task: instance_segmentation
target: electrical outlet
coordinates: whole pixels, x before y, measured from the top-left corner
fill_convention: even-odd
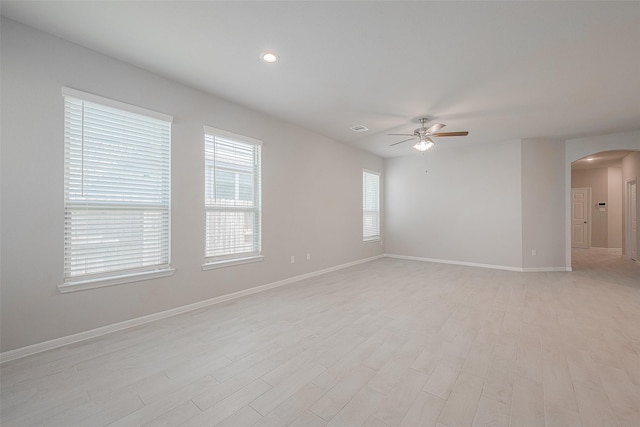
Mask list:
[[[291,264],[295,263],[295,256],[291,256],[290,259],[290,263],[293,263]]]
[[[532,256],[536,256],[537,254],[537,253],[536,249],[532,249],[531,254]]]
[[[311,257],[310,253],[307,253],[306,256],[307,261],[310,261]]]

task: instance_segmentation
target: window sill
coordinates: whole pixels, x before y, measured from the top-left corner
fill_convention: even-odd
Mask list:
[[[171,276],[175,273],[175,269],[171,268],[144,272],[132,273],[109,277],[75,281],[71,282],[66,282],[58,286],[58,290],[62,293],[66,293],[116,285]]]
[[[378,236],[378,237],[365,238],[364,237],[363,242],[377,242],[381,240],[382,239]]]
[[[237,259],[225,260],[223,261],[207,262],[201,266],[203,271],[222,268],[238,265],[264,261],[264,256],[254,256],[256,257],[250,257]]]

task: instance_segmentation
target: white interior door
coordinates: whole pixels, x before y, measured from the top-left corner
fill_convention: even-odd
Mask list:
[[[577,248],[590,248],[589,235],[589,213],[591,189],[589,188],[571,188],[572,236],[572,247]]]
[[[631,242],[631,259],[638,260],[638,236],[637,225],[638,221],[637,210],[637,182],[632,182],[630,185],[630,205],[629,203],[630,211],[630,225],[631,230],[630,234]]]

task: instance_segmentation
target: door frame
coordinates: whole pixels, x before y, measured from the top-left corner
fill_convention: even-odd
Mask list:
[[[631,225],[632,221],[631,214],[631,187],[634,183],[636,186],[636,196],[637,198],[638,186],[638,180],[636,176],[625,180],[624,195],[624,210],[626,219],[624,225],[625,248],[624,255],[625,259],[631,259],[632,245],[632,229]],[[636,202],[636,216],[638,216],[638,212],[637,199]],[[637,231],[636,229],[636,243],[638,238]],[[636,251],[640,251],[639,246]],[[635,260],[639,264],[640,260]],[[637,254],[636,258],[640,258]]]
[[[579,187],[575,188],[571,188],[571,237],[571,245],[573,249],[573,190],[586,190],[587,196],[586,207],[587,229],[586,236],[587,244],[587,248],[591,248],[591,227],[592,191],[592,187]]]

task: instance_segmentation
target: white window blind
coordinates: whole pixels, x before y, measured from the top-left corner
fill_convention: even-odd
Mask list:
[[[380,219],[379,196],[379,187],[380,177],[378,173],[363,170],[363,240],[372,240],[380,238]]]
[[[210,262],[227,261],[261,256],[261,141],[209,127],[205,127],[205,197],[206,225],[205,256]]]
[[[130,274],[169,269],[170,257],[170,183],[171,117],[64,87],[65,105],[65,161],[64,192],[65,223],[64,242],[64,267],[65,283],[115,277]]]

